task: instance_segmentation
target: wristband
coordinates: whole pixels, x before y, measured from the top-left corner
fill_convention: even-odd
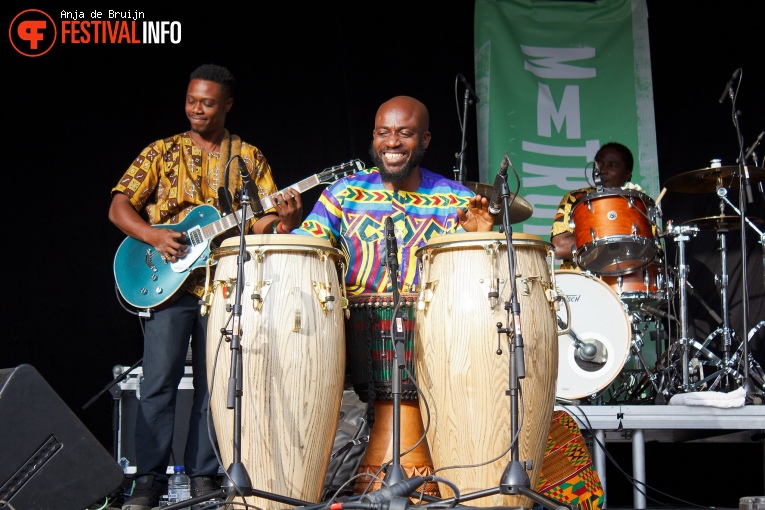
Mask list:
[[[277,234],[278,232],[278,228],[281,222],[279,221],[280,222],[275,222],[273,223],[272,232],[273,234]]]
[[[285,229],[284,231],[283,225],[281,221],[279,221],[277,227],[278,234],[279,233],[284,234],[288,234],[288,233]]]

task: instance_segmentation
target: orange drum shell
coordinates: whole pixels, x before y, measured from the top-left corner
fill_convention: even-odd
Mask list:
[[[654,262],[648,266],[620,276],[601,276],[602,280],[612,288],[622,300],[651,298],[654,299],[661,299],[665,290],[666,285],[663,273],[663,267],[661,262]]]
[[[511,300],[506,236],[497,232],[439,235],[418,251],[422,270],[420,296],[423,307],[418,306],[415,339],[416,369],[423,396],[419,405],[425,424],[430,419],[427,437],[436,470],[448,468],[443,474],[464,494],[497,487],[511,459],[511,407],[509,367],[510,353],[507,335],[498,335],[497,322],[508,326],[504,302]],[[516,257],[517,291],[520,306],[526,377],[519,380],[519,459],[534,464],[528,472],[532,488],[537,486],[555,399],[558,357],[557,326],[553,310],[544,293],[551,288],[549,266],[545,258],[553,246],[532,235],[513,234]],[[519,506],[531,508],[534,503],[526,496],[497,494],[477,499],[471,503],[477,506]],[[493,278],[504,283],[496,304],[492,308],[488,294]],[[442,496],[449,497],[454,493],[446,484],[439,485]],[[458,465],[475,467],[451,468]]]
[[[588,194],[578,200],[572,208],[572,216],[575,226],[576,246],[579,248],[599,239],[617,236],[631,236],[634,225],[636,229],[635,235],[648,239],[653,239],[653,233],[651,224],[647,217],[647,209],[644,200],[634,194],[627,194],[626,197],[616,194],[608,196],[597,196],[593,194]],[[620,190],[621,194],[625,194],[628,190]]]

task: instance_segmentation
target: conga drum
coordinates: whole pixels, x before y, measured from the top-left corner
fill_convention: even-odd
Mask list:
[[[427,435],[437,474],[453,482],[461,494],[497,488],[512,458],[511,442],[510,347],[504,340],[514,341],[515,335],[498,334],[497,323],[510,327],[504,304],[512,300],[512,289],[514,284],[520,306],[520,319],[524,350],[525,377],[518,380],[518,459],[532,468],[528,471],[532,489],[537,487],[555,400],[558,358],[558,334],[552,295],[551,270],[546,258],[552,254],[552,245],[533,235],[513,234],[512,241],[515,264],[515,280],[511,281],[506,236],[497,232],[477,232],[442,235],[432,239],[416,253],[421,265],[421,279],[415,325],[415,349],[416,371],[423,397],[429,404],[432,422]],[[473,506],[520,506],[531,508],[533,504],[528,496],[496,494],[469,501]],[[442,497],[450,497],[454,494],[446,484],[439,484]]]
[[[339,265],[344,259],[342,253],[323,239],[274,234],[247,236],[243,282],[238,279],[239,238],[226,239],[211,254],[217,261],[209,312],[207,342],[208,383],[210,387],[210,406],[223,462],[226,467],[233,462],[235,430],[234,409],[227,408],[232,351],[223,330],[229,335],[237,323],[231,311],[235,302],[237,283],[242,286],[239,324],[241,343],[241,461],[250,477],[253,488],[309,502],[320,500],[340,410],[345,366],[344,293]],[[262,498],[247,502],[262,508],[283,508],[283,504]]]
[[[392,294],[365,294],[348,298],[350,315],[346,328],[346,347],[348,359],[348,373],[360,398],[373,406],[374,418],[370,431],[367,449],[358,469],[359,476],[355,481],[354,492],[359,494],[379,489],[382,484],[372,476],[384,477],[379,468],[393,459],[393,410],[392,378],[396,363],[391,325],[397,313],[403,318],[405,367],[399,370],[401,382],[400,431],[400,465],[407,477],[430,475],[433,471],[433,464],[427,441],[424,437],[424,428],[418,402],[416,386],[412,383],[416,373],[413,351],[414,347],[414,322],[416,294],[402,293],[397,311]],[[430,482],[425,485],[425,494],[439,497],[437,484]],[[416,445],[412,451],[402,455]]]

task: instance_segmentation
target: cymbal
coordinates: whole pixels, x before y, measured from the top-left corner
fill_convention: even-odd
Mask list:
[[[741,216],[713,216],[711,217],[706,217],[689,220],[683,223],[683,225],[694,226],[702,230],[713,230],[717,231],[722,230],[738,230],[741,226]],[[765,225],[764,221],[758,218],[747,218],[758,227]]]
[[[519,195],[516,195],[512,200],[509,213],[511,224],[518,223],[524,221],[532,216],[533,208],[529,202],[524,199]],[[484,196],[490,200],[493,193],[493,186],[488,184],[476,182],[465,182],[465,186],[478,195]],[[494,216],[494,220],[495,224],[501,224],[504,217],[504,204],[502,210]]]
[[[719,185],[729,189],[739,189],[738,166],[726,166],[724,167],[710,167],[683,173],[672,177],[664,183],[664,187],[671,191],[687,193],[714,193]],[[765,170],[761,167],[748,167],[748,170],[751,184],[756,184],[765,180]]]

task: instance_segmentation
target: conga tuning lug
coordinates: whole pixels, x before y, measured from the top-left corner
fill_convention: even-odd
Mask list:
[[[253,302],[253,308],[255,311],[259,311],[262,309],[263,303],[270,290],[273,280],[265,280],[260,282],[259,289],[254,289],[252,295],[251,293],[251,298]]]
[[[425,282],[422,286],[417,298],[416,309],[423,312],[427,311],[428,307],[434,296],[435,289],[438,285],[439,281],[435,280],[433,281]]]
[[[504,290],[507,280],[503,278],[494,279],[492,278],[479,278],[478,282],[480,287],[482,290],[482,295],[486,295],[491,309],[495,308],[499,302],[499,298],[494,296],[501,296]]]
[[[326,313],[334,309],[334,297],[331,293],[331,289],[329,289],[324,282],[312,281],[312,287],[318,299],[322,306],[322,310]]]

